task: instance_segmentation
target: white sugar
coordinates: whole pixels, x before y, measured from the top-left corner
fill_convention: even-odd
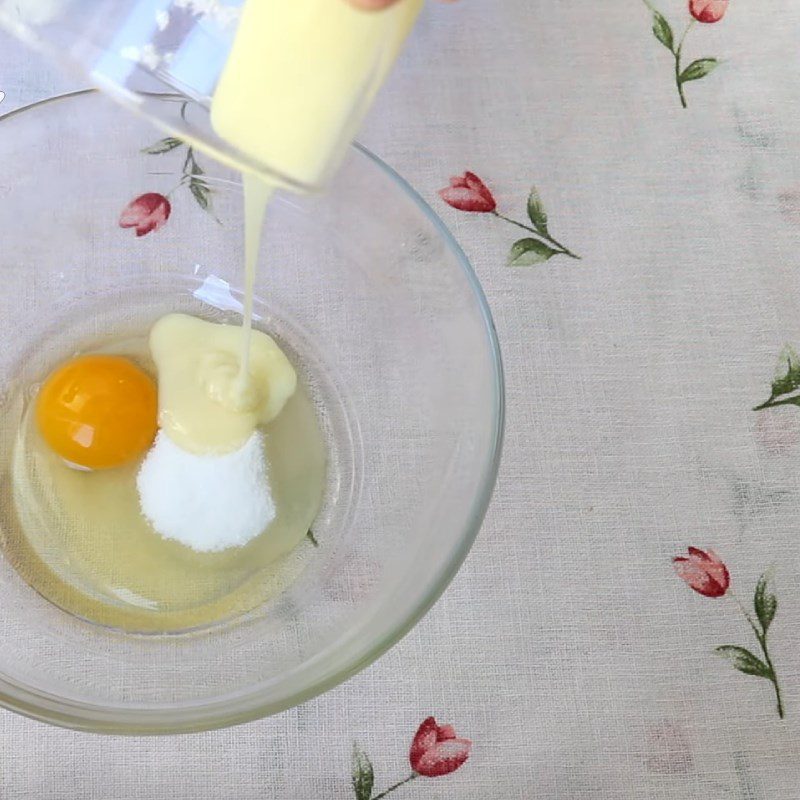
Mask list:
[[[275,509],[270,490],[262,435],[256,431],[238,451],[220,456],[203,456],[190,453],[177,446],[165,433],[159,432],[155,442],[140,468],[137,483],[142,512],[157,532],[165,538],[175,540],[199,552],[212,552],[243,545],[263,532],[275,517]]]

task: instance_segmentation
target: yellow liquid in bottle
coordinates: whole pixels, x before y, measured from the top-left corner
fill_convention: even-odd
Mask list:
[[[395,60],[425,0],[403,0],[382,11],[366,11],[355,8],[344,0],[250,0],[245,4],[235,41],[213,98],[210,121],[218,135],[276,173],[308,186],[318,186],[338,163],[358,129],[373,98]]]

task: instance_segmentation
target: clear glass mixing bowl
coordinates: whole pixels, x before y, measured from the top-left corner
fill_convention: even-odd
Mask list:
[[[433,212],[403,180],[362,148],[354,147],[327,194],[316,197],[278,196],[268,216],[257,288],[258,325],[281,340],[309,387],[328,443],[328,482],[323,506],[300,575],[260,609],[206,629],[167,635],[136,635],[99,626],[65,613],[32,590],[0,553],[0,705],[43,720],[85,730],[134,733],[190,731],[237,723],[286,709],[335,685],[373,661],[412,627],[449,583],[477,534],[495,482],[503,428],[503,381],[498,344],[484,297],[466,258]],[[170,140],[150,148],[158,138],[150,126],[91,91],[44,101],[0,119],[0,265],[4,346],[0,352],[0,399],[6,421],[18,413],[19,391],[54,354],[77,347],[78,330],[102,337],[176,309],[233,321],[241,296],[243,231],[238,177]],[[160,228],[139,237],[118,225],[122,209],[137,195],[170,192],[171,214]],[[10,444],[6,436],[1,443],[0,527],[15,517],[9,482]]]

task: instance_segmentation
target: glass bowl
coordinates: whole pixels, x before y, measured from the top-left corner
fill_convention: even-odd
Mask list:
[[[370,663],[406,633],[430,607],[457,571],[478,531],[495,482],[503,429],[503,380],[498,345],[486,301],[465,256],[433,212],[399,176],[361,147],[354,146],[325,196],[278,195],[268,213],[256,292],[257,325],[281,341],[313,398],[328,450],[326,494],[311,537],[296,549],[292,579],[258,608],[209,627],[169,634],[134,634],[98,625],[65,612],[30,588],[2,550],[0,563],[0,704],[29,716],[77,729],[121,733],[182,732],[235,724],[286,709],[332,687]],[[160,141],[149,125],[90,90],[50,99],[6,115],[0,121],[0,264],[4,342],[0,358],[0,397],[6,429],[19,415],[45,365],[81,349],[81,336],[114,336],[177,309],[231,322],[240,319],[242,274],[242,211],[239,177],[173,140]],[[158,228],[136,237],[136,228],[120,228],[120,212],[131,200],[148,192],[169,196],[171,212]],[[15,519],[13,492],[9,491],[12,448],[8,432],[2,438],[0,528],[4,544]]]

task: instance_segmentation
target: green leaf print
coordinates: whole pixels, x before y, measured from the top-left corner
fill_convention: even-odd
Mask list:
[[[752,675],[770,680],[773,680],[773,675],[769,666],[756,656],[746,649],[738,646],[728,645],[724,645],[716,648],[716,652],[720,655],[729,660],[734,668],[745,674]]]
[[[213,191],[207,180],[201,177],[206,173],[196,160],[194,150],[191,146],[187,146],[182,168],[180,182],[166,194],[168,196],[181,186],[188,186],[191,194],[198,205],[213,216],[212,205],[212,195]],[[176,137],[166,137],[142,149],[142,153],[150,155],[162,155],[178,149],[187,143]],[[180,112],[184,115],[186,103]]]
[[[653,33],[657,40],[663,44],[670,52],[674,52],[674,35],[671,27],[668,21],[660,12],[653,10]]]
[[[757,617],[765,635],[776,613],[778,603],[777,598],[771,589],[771,575],[769,571],[761,575],[756,587],[754,599],[754,606]]]
[[[715,58],[702,58],[692,62],[680,73],[679,80],[680,84],[703,78],[714,70],[719,65],[719,61]]]
[[[198,205],[204,210],[208,210],[210,206],[210,189],[204,181],[192,179],[190,182],[190,190]]]
[[[800,363],[800,358],[792,348],[787,347],[781,355],[779,373],[772,383],[770,398],[753,409],[760,410],[771,407],[790,404],[800,406]]]
[[[354,743],[352,759],[352,782],[356,800],[370,800],[374,784],[374,771],[370,760],[364,751],[356,744]]]
[[[531,238],[524,238],[514,243],[509,254],[508,261],[508,266],[518,267],[531,266],[545,262],[560,252],[539,240]]]
[[[537,232],[544,236],[548,236],[548,218],[538,191],[535,186],[531,188],[527,203],[527,210],[529,218]]]
[[[142,149],[141,153],[156,155],[169,152],[185,144],[182,140],[174,137],[166,137],[151,145]]]

